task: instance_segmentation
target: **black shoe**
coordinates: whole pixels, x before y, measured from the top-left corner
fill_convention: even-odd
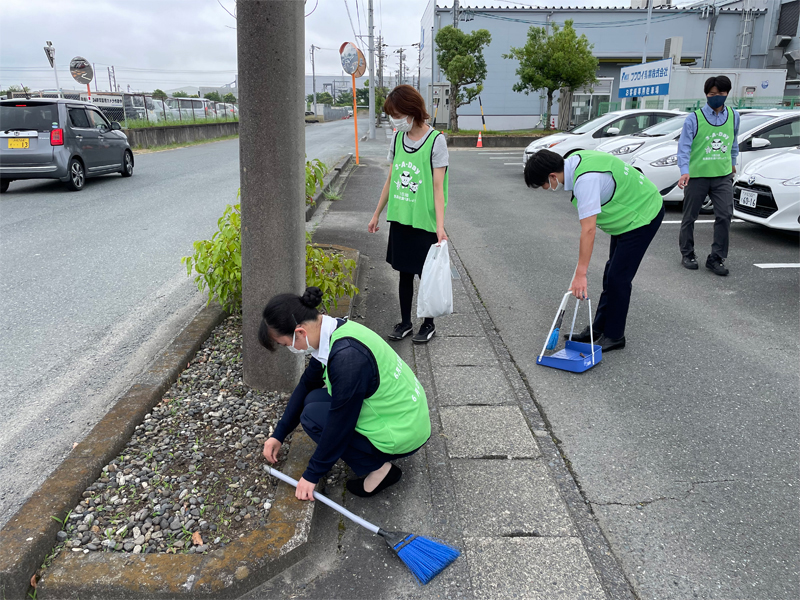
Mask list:
[[[395,326],[393,331],[387,336],[389,340],[401,340],[413,332],[413,327],[411,323],[399,323],[395,325]]]
[[[687,269],[692,270],[698,270],[698,263],[695,255],[693,251],[690,255],[682,257],[682,266]]]
[[[413,336],[412,341],[419,344],[426,343],[435,335],[436,328],[434,323],[425,324],[424,322],[417,334]]]
[[[588,325],[578,334],[573,334],[572,341],[583,343],[590,343],[591,339],[589,326]],[[597,343],[597,340],[603,333],[595,329],[593,333],[594,335],[595,343]],[[564,334],[564,339],[567,340],[569,339],[569,333]]]
[[[370,497],[375,495],[387,488],[397,483],[402,478],[402,471],[392,463],[390,470],[384,478],[373,491],[369,492],[365,491],[364,486],[364,482],[365,478],[353,479],[346,482],[347,489],[353,494],[360,497]]]
[[[600,345],[603,352],[613,351],[612,350],[624,348],[626,344],[626,341],[624,336],[618,339],[613,339],[609,338],[604,335],[599,336],[601,337],[595,339],[595,345]]]
[[[706,267],[716,274],[716,275],[725,276],[729,275],[729,271],[724,265],[724,259],[722,259],[717,256],[712,254],[708,256],[706,263]]]

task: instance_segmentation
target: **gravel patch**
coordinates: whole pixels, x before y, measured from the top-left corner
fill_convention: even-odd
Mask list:
[[[177,381],[140,425],[122,453],[103,468],[102,474],[83,494],[83,500],[72,510],[57,537],[57,543],[46,564],[62,551],[80,552],[175,553],[205,553],[222,547],[253,529],[265,525],[274,497],[277,481],[264,474],[262,448],[284,410],[289,395],[254,390],[243,384],[241,356],[241,318],[233,315],[217,327]],[[339,463],[329,475],[328,483],[344,478],[344,467]],[[289,435],[280,453],[279,469],[288,452]]]

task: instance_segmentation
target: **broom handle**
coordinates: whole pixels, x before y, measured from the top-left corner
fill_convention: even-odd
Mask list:
[[[565,309],[568,297],[571,295],[571,292],[567,292],[564,296],[551,326],[546,337],[539,359],[544,356],[547,345],[548,342],[552,333],[555,328],[558,317],[561,311]]]
[[[372,524],[341,506],[327,497],[315,491],[313,493],[313,497],[346,517],[376,534],[378,534],[380,528]],[[281,472],[271,468],[267,464],[264,467],[269,474],[291,485],[296,488],[298,484],[298,481]]]

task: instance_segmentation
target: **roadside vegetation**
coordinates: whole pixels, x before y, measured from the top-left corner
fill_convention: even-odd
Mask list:
[[[181,259],[187,270],[187,276],[193,276],[199,291],[207,291],[209,305],[215,298],[231,314],[241,313],[242,293],[241,221],[241,204],[237,203],[226,207],[222,216],[218,221],[218,231],[208,240],[194,241],[194,253]],[[356,262],[346,258],[334,249],[314,244],[307,233],[306,254],[306,285],[319,287],[323,293],[322,303],[326,311],[338,305],[338,298],[352,297],[359,292],[353,281]],[[306,163],[306,203],[310,192],[312,198],[318,186],[322,184],[322,178],[328,167],[317,160]]]

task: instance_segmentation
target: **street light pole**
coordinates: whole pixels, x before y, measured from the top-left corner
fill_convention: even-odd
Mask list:
[[[376,139],[376,131],[374,115],[375,115],[375,81],[374,58],[374,36],[373,13],[373,0],[369,0],[368,5],[368,22],[369,44],[369,114],[368,118],[369,126],[369,139],[372,140]]]
[[[58,80],[57,69],[55,63],[55,48],[50,40],[45,43],[47,44],[44,48],[45,53],[54,72],[56,84],[56,88],[59,98],[63,97],[62,96],[60,85]]]

